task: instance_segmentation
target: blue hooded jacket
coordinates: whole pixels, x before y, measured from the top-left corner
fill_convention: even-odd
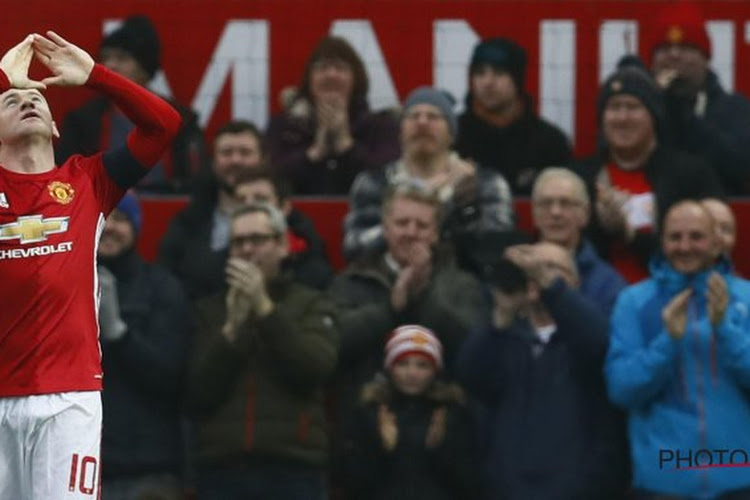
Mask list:
[[[651,278],[625,289],[618,298],[611,320],[611,340],[605,364],[605,374],[610,400],[628,411],[628,426],[635,487],[655,492],[701,499],[713,498],[722,493],[750,486],[750,405],[750,282],[731,274],[731,267],[725,261],[709,270],[690,276],[677,273],[661,255],[651,261]],[[672,340],[662,323],[662,311],[672,298],[686,288],[693,289],[688,305],[686,330],[682,340]],[[726,280],[730,297],[728,307],[721,323],[713,329],[708,316],[706,295],[708,277],[715,270]],[[744,467],[687,468],[711,464],[746,463]]]

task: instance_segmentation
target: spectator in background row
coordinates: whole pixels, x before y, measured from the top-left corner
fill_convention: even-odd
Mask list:
[[[457,365],[458,378],[470,394],[478,398],[489,411],[480,436],[486,436],[487,455],[481,468],[489,489],[487,498],[495,500],[622,499],[627,485],[627,450],[623,417],[608,403],[602,369],[608,342],[607,317],[598,306],[578,292],[578,278],[572,257],[568,251],[552,242],[510,247],[505,253],[508,260],[490,275],[490,286],[494,303],[492,324],[472,334],[464,343]]]
[[[102,361],[104,373],[102,444],[102,500],[138,500],[144,498],[180,500],[183,493],[181,481],[185,445],[181,431],[182,385],[191,332],[188,302],[178,280],[159,266],[145,263],[134,250],[141,224],[141,211],[134,194],[126,194],[107,218],[98,248],[99,280],[101,291],[99,318]]]
[[[714,221],[718,236],[722,254],[727,256],[731,256],[735,246],[737,234],[736,221],[732,208],[725,202],[715,198],[708,198],[701,200],[701,204],[711,215]]]
[[[564,168],[550,167],[543,170],[534,182],[531,199],[533,223],[539,234],[540,241],[558,244],[573,253],[580,281],[579,290],[581,294],[601,307],[602,311],[609,316],[619,293],[626,285],[625,280],[606,262],[597,254],[595,248],[583,233],[589,221],[591,211],[589,198],[584,181],[573,172]]]
[[[264,158],[261,133],[252,123],[241,121],[230,121],[219,128],[214,139],[212,169],[206,173],[195,186],[194,195],[188,206],[173,218],[160,244],[159,253],[159,262],[171,270],[182,282],[190,298],[194,299],[212,294],[220,290],[223,284],[223,274],[229,248],[230,214],[243,203],[236,198],[234,193],[238,176],[245,172],[262,167]]]
[[[287,239],[289,244],[288,255],[283,265],[292,272],[294,280],[310,287],[323,290],[327,288],[333,277],[333,271],[327,259],[325,251],[325,243],[317,232],[311,219],[300,211],[292,208],[289,184],[267,168],[260,168],[241,172],[238,176],[235,187],[235,196],[246,204],[267,203],[281,210],[285,217],[288,226]]]
[[[385,347],[385,374],[379,373],[374,380],[362,388],[360,404],[349,431],[351,448],[347,450],[347,481],[350,486],[348,499],[389,500],[454,500],[475,499],[477,490],[474,437],[462,390],[455,383],[448,383],[438,379],[442,364],[442,347],[438,339],[430,330],[418,325],[403,325],[394,330]]]
[[[451,97],[440,90],[429,87],[420,87],[411,93],[405,102],[401,120],[401,141],[403,157],[381,169],[364,172],[357,176],[350,194],[350,211],[344,220],[344,255],[351,260],[368,253],[382,252],[385,246],[384,227],[381,221],[383,196],[390,186],[410,184],[435,193],[441,202],[444,216],[442,236],[454,241],[466,233],[495,230],[504,231],[514,228],[514,216],[511,192],[505,179],[498,174],[461,159],[451,148],[458,130]]]
[[[663,138],[664,110],[661,94],[651,77],[637,65],[629,63],[618,68],[603,84],[598,99],[599,126],[601,142],[599,151],[592,156],[575,163],[572,167],[585,181],[596,209],[592,223],[592,237],[600,252],[631,283],[647,276],[647,263],[651,254],[658,246],[656,235],[662,217],[670,206],[681,199],[721,195],[721,187],[712,169],[702,160],[666,146]]]
[[[348,42],[343,38],[328,36],[319,41],[307,62],[297,95],[284,111],[272,118],[267,131],[267,148],[272,164],[291,183],[295,193],[301,195],[342,195],[348,192],[356,175],[380,166],[398,157],[397,124],[390,111],[371,112],[367,100],[369,82],[363,62]]]
[[[666,123],[672,135],[675,147],[704,158],[716,172],[727,193],[733,195],[750,195],[750,101],[739,94],[725,92],[717,76],[710,68],[711,44],[700,7],[695,2],[675,2],[665,6],[653,17],[654,21],[643,28],[646,33],[646,46],[651,63],[651,70],[658,84],[664,91],[666,107]]]
[[[74,154],[91,155],[114,144],[122,144],[134,125],[110,99],[99,96],[67,114],[63,122],[61,140],[56,150],[56,163],[60,164]],[[127,18],[120,27],[105,37],[101,42],[99,58],[102,64],[119,74],[144,87],[151,81],[161,65],[161,48],[159,38],[153,23],[146,17],[137,15]],[[199,127],[196,113],[170,99],[169,103],[180,112],[182,124],[172,146],[150,173],[139,182],[136,189],[161,192],[187,192],[206,162],[205,146],[202,132]]]
[[[328,461],[328,434],[324,408],[323,385],[337,364],[338,331],[333,308],[321,293],[293,282],[281,270],[281,262],[288,252],[287,229],[282,212],[269,205],[252,205],[239,208],[232,216],[230,258],[226,265],[226,289],[199,302],[197,306],[197,334],[188,376],[187,407],[196,416],[195,456],[198,496],[202,500],[301,500],[326,498],[325,473]]]
[[[744,467],[703,468],[699,466],[747,462],[746,450],[750,450],[750,355],[750,283],[734,275],[725,259],[717,259],[719,248],[713,218],[697,201],[683,201],[673,206],[665,216],[661,240],[662,254],[652,261],[650,279],[628,288],[620,295],[613,314],[611,340],[605,370],[611,400],[628,411],[630,445],[637,500],[655,500],[663,498],[737,500],[750,499],[750,475]],[[741,455],[730,455],[733,450],[743,450]]]
[[[466,111],[458,118],[458,135],[456,141],[456,150],[461,157],[470,159],[482,166],[500,172],[508,182],[514,195],[529,195],[534,180],[540,169],[546,166],[566,164],[571,158],[571,149],[567,139],[560,129],[535,115],[533,102],[524,89],[527,60],[525,50],[509,39],[494,38],[479,42],[472,55],[469,71],[470,90],[466,97]]]

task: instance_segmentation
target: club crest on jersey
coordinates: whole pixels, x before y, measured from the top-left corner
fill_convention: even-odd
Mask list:
[[[50,196],[59,203],[65,205],[69,204],[74,199],[75,191],[69,183],[65,183],[58,181],[53,181],[47,186]]]
[[[15,222],[0,225],[0,240],[8,240],[19,239],[22,244],[27,244],[45,241],[49,235],[66,232],[69,224],[69,217],[44,218],[40,215],[33,215],[29,216],[22,216]]]
[[[9,208],[9,202],[8,202],[6,194],[3,192],[1,193],[0,194],[0,208]]]

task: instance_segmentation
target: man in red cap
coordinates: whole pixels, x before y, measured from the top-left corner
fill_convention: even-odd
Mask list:
[[[676,146],[688,152],[704,157],[717,172],[728,194],[738,195],[750,193],[750,170],[746,160],[750,155],[750,101],[740,95],[726,92],[722,87],[717,76],[709,67],[711,55],[711,45],[705,26],[705,20],[698,5],[690,2],[678,2],[665,7],[655,18],[653,25],[647,31],[647,55],[651,63],[651,69],[658,84],[665,92],[667,122]]]

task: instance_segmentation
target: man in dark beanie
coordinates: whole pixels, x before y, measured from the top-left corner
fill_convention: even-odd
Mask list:
[[[469,92],[466,97],[466,110],[459,118],[459,126],[456,149],[461,156],[472,159],[482,166],[495,170],[504,175],[515,195],[529,195],[535,177],[542,168],[565,163],[571,158],[571,150],[567,139],[560,129],[535,115],[533,102],[524,89],[527,59],[524,49],[509,39],[494,38],[480,42],[474,49],[469,70]]]
[[[121,26],[106,36],[100,44],[100,59],[103,65],[142,86],[147,86],[161,67],[161,48],[158,34],[150,19],[140,14],[126,19]],[[122,142],[134,125],[107,99],[95,99],[68,113],[63,122],[63,137],[56,150],[56,161],[61,162],[74,154],[90,155],[111,143]],[[182,115],[182,126],[174,142],[171,150],[138,185],[137,189],[162,192],[186,191],[205,163],[205,149],[203,135],[194,112],[170,99],[169,101]]]
[[[101,291],[99,317],[102,362],[106,380],[102,400],[103,408],[102,459],[105,464],[102,479],[102,499],[117,499],[158,498],[166,500],[182,498],[181,480],[184,444],[181,429],[181,378],[186,359],[191,330],[187,319],[189,315],[188,302],[178,281],[164,269],[144,262],[135,250],[142,219],[138,201],[133,194],[127,194],[107,218],[98,250],[98,277]]]
[[[671,2],[655,13],[653,20],[644,27],[646,56],[650,61],[652,72],[660,88],[664,91],[667,123],[674,146],[699,156],[706,160],[717,173],[727,193],[734,195],[750,195],[750,166],[747,160],[750,156],[750,101],[741,95],[727,92],[722,86],[716,74],[710,69],[711,45],[706,26],[706,21],[697,2]]]
[[[688,198],[700,198],[720,194],[721,187],[714,173],[705,162],[684,152],[666,147],[663,136],[664,108],[661,92],[649,74],[632,58],[628,58],[604,83],[600,91],[597,104],[600,141],[598,153],[571,166],[586,182],[590,198],[595,209],[591,221],[591,236],[599,251],[628,281],[634,282],[647,277],[647,260],[659,242],[656,236],[662,216],[675,202]]]
[[[138,15],[126,19],[120,27],[112,32],[103,39],[100,45],[100,56],[103,62],[119,73],[141,85],[145,86],[152,80],[160,66],[161,49],[158,35],[153,24],[147,17]]]

